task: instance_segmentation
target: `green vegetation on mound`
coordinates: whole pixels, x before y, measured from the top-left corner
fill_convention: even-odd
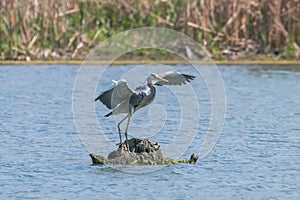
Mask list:
[[[155,142],[148,140],[142,140],[135,138],[132,139],[128,140],[129,150],[128,152],[126,145],[127,141],[126,140],[124,144],[120,145],[118,149],[110,153],[107,158],[103,157],[104,156],[94,154],[90,154],[93,164],[98,165],[105,165],[109,164],[118,165],[161,165],[178,164],[182,163],[189,164],[194,164],[198,161],[198,156],[194,154],[191,155],[190,159],[184,160],[176,160],[169,158],[164,158],[162,150],[157,142]]]

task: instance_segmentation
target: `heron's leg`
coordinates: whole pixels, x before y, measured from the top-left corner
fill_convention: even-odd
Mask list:
[[[121,132],[120,126],[123,121],[127,118],[128,118],[129,114],[125,116],[118,124],[118,129],[120,140],[120,145],[122,145],[122,141]]]
[[[126,143],[128,151],[130,151],[129,148],[128,136],[127,132],[128,132],[129,123],[130,123],[131,116],[129,113],[128,118],[128,120],[125,131],[126,141]]]

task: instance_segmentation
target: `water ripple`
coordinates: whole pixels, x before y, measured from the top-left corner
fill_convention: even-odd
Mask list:
[[[73,123],[72,104],[71,100],[73,85],[78,66],[30,66],[9,67],[2,66],[0,70],[1,94],[0,153],[1,157],[0,180],[0,199],[84,199],[115,199],[119,198],[184,199],[195,198],[212,199],[297,199],[300,195],[300,133],[299,125],[300,105],[300,87],[299,70],[277,66],[273,68],[267,68],[260,66],[244,66],[220,67],[227,95],[227,112],[225,126],[218,143],[209,156],[204,159],[200,159],[196,165],[187,165],[165,166],[150,173],[126,173],[111,166],[93,166],[86,150],[77,133]],[[199,123],[200,129],[193,142],[182,158],[185,159],[190,154],[199,150],[210,121],[210,98],[205,83],[199,83],[197,90],[201,96],[199,103],[201,112]],[[169,117],[161,134],[156,134],[155,139],[163,145],[168,144],[178,127],[177,110],[172,107],[172,103],[166,103]],[[107,118],[102,129],[107,131],[110,138],[117,141],[116,129]],[[130,66],[110,68],[107,82],[119,75],[120,71],[126,71]],[[96,105],[99,118],[108,111],[101,105]],[[156,102],[162,104],[167,96],[162,94],[157,97]],[[141,171],[146,169],[142,166],[131,166],[131,170]],[[183,69],[191,73],[192,69],[187,67]],[[105,89],[103,84],[98,89]]]

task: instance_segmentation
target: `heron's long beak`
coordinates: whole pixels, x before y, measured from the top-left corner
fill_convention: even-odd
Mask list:
[[[164,82],[166,83],[170,82],[168,80],[161,77],[158,77],[159,80]]]

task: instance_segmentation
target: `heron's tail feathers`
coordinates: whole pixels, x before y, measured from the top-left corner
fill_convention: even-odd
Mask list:
[[[103,116],[108,117],[113,114],[112,113],[112,112],[109,113]]]

